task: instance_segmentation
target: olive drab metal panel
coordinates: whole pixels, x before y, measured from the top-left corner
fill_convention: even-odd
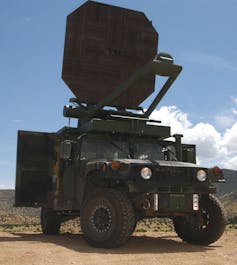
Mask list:
[[[16,170],[15,204],[15,206],[36,206],[46,200],[49,191],[52,187],[52,183],[54,152],[54,141],[55,133],[44,133],[24,131],[18,131],[17,161]]]
[[[112,92],[114,88],[123,82],[138,69],[154,58],[157,53],[158,39],[158,34],[146,16],[141,12],[104,4],[91,1],[88,1],[70,14],[67,19],[64,54],[62,74],[62,78],[74,94],[83,102],[94,104],[98,103]],[[143,78],[117,99],[111,104],[118,107],[132,108],[136,107],[148,97],[154,90],[155,76],[150,74]]]

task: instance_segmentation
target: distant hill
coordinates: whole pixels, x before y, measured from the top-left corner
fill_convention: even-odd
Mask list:
[[[237,224],[237,191],[235,192],[231,192],[226,194],[221,197],[221,200],[227,212],[228,218],[231,223],[233,223]]]
[[[37,217],[39,216],[39,209],[35,208],[20,208],[14,207],[14,190],[0,190],[0,212],[3,211],[5,211],[9,213],[9,214],[18,213],[23,214],[27,214],[28,216]]]
[[[13,207],[14,203],[14,190],[0,190],[0,231],[16,232],[31,231],[38,232],[40,231],[39,214],[40,213],[39,209],[31,208],[17,208]]]
[[[12,207],[14,203],[14,190],[0,190],[0,209],[3,210],[10,210]]]
[[[221,196],[222,196],[229,193],[233,192],[237,192],[237,171],[225,169],[223,171],[226,181],[226,183],[224,183],[218,184],[218,195]]]

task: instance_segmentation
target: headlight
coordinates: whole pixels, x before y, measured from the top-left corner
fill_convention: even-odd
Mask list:
[[[149,180],[151,178],[152,174],[152,172],[150,168],[146,167],[145,167],[141,169],[140,173],[142,178],[146,180]]]
[[[196,176],[198,181],[203,182],[207,179],[207,175],[205,171],[203,170],[198,170],[197,172],[197,176]]]

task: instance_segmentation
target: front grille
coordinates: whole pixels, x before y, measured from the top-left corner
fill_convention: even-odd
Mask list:
[[[152,169],[152,176],[150,180],[144,180],[139,176],[141,175],[137,173],[136,181],[136,185],[139,190],[148,191],[156,190],[156,191],[165,193],[166,192],[171,193],[175,193],[186,192],[190,190],[190,187],[194,187],[197,182],[196,179],[196,168],[174,167],[158,167]]]
[[[171,168],[163,167],[165,168],[160,168],[155,172],[154,176],[154,180],[157,186],[163,187],[166,186],[171,186],[175,187],[180,186],[188,186],[194,184],[194,183],[196,179],[195,175],[195,170],[192,168],[181,168],[175,167]]]

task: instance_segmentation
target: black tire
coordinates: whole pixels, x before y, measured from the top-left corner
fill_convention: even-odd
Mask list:
[[[46,208],[43,207],[41,210],[41,225],[42,231],[44,234],[55,235],[53,234],[58,234],[60,230],[60,227],[61,223],[60,216],[57,215],[53,210]]]
[[[82,207],[81,216],[81,228],[84,234],[86,241],[93,246],[101,248],[112,248],[120,246],[124,244],[129,238],[133,232],[135,224],[134,210],[131,203],[125,195],[119,191],[111,189],[100,189],[89,193],[84,202]]]
[[[203,245],[208,245],[216,241],[220,238],[224,231],[226,226],[227,220],[226,213],[223,207],[218,199],[212,195],[203,197],[200,201],[200,210],[198,214],[191,216],[191,219],[183,217],[178,217],[173,220],[175,230],[178,235],[182,240],[192,244]]]

